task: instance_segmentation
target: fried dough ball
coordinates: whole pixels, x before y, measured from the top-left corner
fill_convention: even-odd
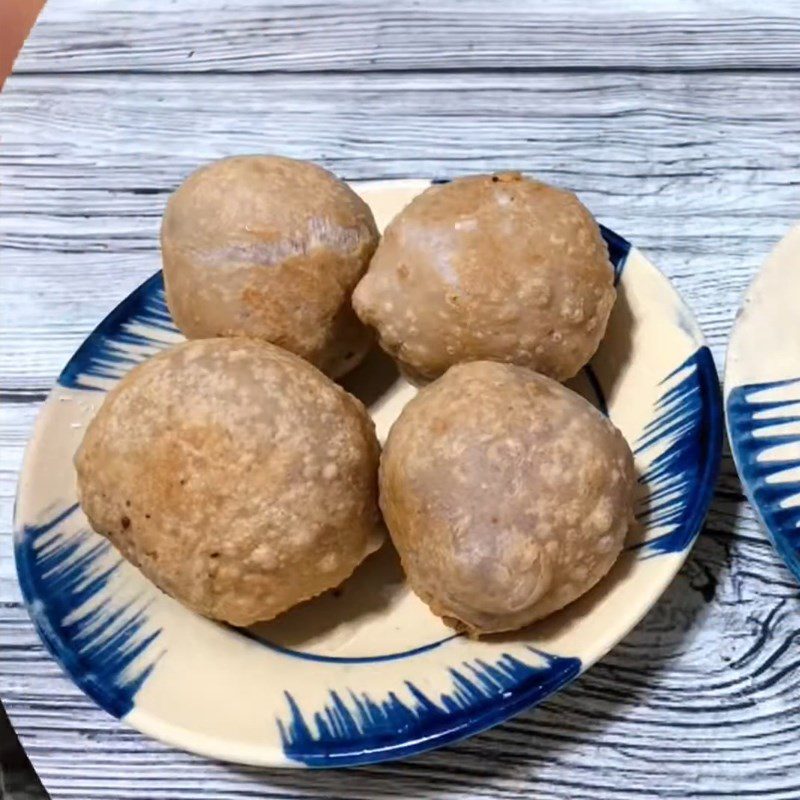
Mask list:
[[[378,508],[376,474],[379,452],[373,425],[362,404],[305,361],[268,343],[241,337],[189,341],[165,351],[135,368],[111,391],[87,430],[75,459],[81,505],[93,528],[111,541],[124,556],[165,592],[205,616],[242,626],[269,618],[344,581],[364,558],[384,541]]]
[[[574,376],[595,352],[604,333],[615,295],[613,269],[598,224],[574,194],[514,173],[466,177],[428,188],[395,217],[387,228],[367,272],[353,294],[354,307],[361,320],[377,329],[381,345],[414,377],[435,378],[453,364],[484,359],[523,365],[561,381]]]
[[[273,156],[238,156],[214,162],[193,172],[169,199],[160,231],[167,302],[176,325],[189,338],[241,335],[262,338],[307,359],[332,377],[341,376],[359,363],[371,345],[372,335],[358,320],[351,307],[351,292],[365,271],[378,242],[378,232],[370,208],[344,182],[316,164]]]
[[[436,614],[474,635],[518,629],[559,609],[581,596],[606,574],[620,553],[633,513],[634,472],[631,451],[621,433],[585,399],[555,381],[524,368],[492,362],[475,362],[454,367],[409,402],[392,428],[381,459],[380,494],[381,509],[412,589]]]

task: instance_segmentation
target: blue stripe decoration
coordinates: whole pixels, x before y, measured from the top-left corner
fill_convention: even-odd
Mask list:
[[[179,340],[179,333],[172,321],[166,303],[163,274],[159,271],[142,284],[113,310],[86,339],[67,364],[58,379],[58,383],[64,387],[95,391],[104,391],[102,380],[116,382],[135,366],[171,344]]]
[[[478,660],[462,663],[461,668],[448,670],[452,683],[451,690],[432,699],[412,682],[406,681],[404,685],[412,699],[404,701],[391,690],[383,699],[375,699],[364,693],[349,692],[346,698],[334,691],[329,692],[329,700],[322,709],[313,713],[304,713],[291,693],[285,693],[289,711],[289,720],[276,720],[286,757],[310,767],[351,766],[404,757],[472,735],[500,722],[545,698],[581,673],[581,660],[549,654],[527,647],[543,662],[541,666],[532,666],[507,653],[501,655],[495,663]]]
[[[637,519],[649,528],[667,528],[665,532],[630,549],[640,549],[642,557],[681,552],[690,546],[699,531],[709,506],[720,464],[722,440],[722,417],[719,382],[711,353],[707,347],[701,347],[660,383],[667,387],[657,402],[654,417],[646,426],[634,448],[634,454],[641,455],[660,450],[638,481],[650,488],[649,494],[637,503]]]
[[[109,582],[124,561],[120,558],[110,561],[106,558],[113,549],[110,543],[86,529],[70,534],[60,528],[78,509],[77,503],[41,525],[24,526],[15,538],[15,558],[20,585],[32,619],[45,645],[74,682],[103,709],[118,718],[125,716],[133,707],[135,696],[151,673],[160,654],[155,652],[154,644],[162,631],[148,622],[146,600],[117,605],[108,591]]]
[[[246,628],[238,628],[228,625],[226,627],[234,634],[239,635],[272,651],[301,660],[323,663],[356,664],[376,663],[403,659],[420,655],[438,648],[461,635],[456,633],[414,648],[374,655],[354,656],[331,656],[294,649],[281,645]]]
[[[769,450],[778,446],[796,444],[800,446],[800,433],[766,431],[776,426],[800,423],[800,376],[791,379],[740,386],[730,391],[727,401],[727,412],[733,453],[746,490],[758,511],[777,550],[795,576],[800,580],[800,504],[786,505],[789,500],[800,493],[800,479],[781,479],[781,473],[793,468],[800,468],[800,457],[791,458],[770,456]],[[769,399],[769,390],[790,387],[789,398]],[[767,396],[749,400],[750,395],[763,392]]]

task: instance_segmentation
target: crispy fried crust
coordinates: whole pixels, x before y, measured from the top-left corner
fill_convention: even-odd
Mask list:
[[[550,379],[519,367],[491,362],[475,362],[452,367],[443,377],[421,390],[404,410],[390,432],[380,463],[380,505],[412,588],[435,612],[475,635],[520,628],[568,604],[592,587],[613,566],[631,522],[635,481],[631,451],[621,433],[585,399]]]
[[[201,614],[241,626],[270,618],[296,604],[340,584],[382,541],[375,480],[379,451],[373,425],[362,404],[301,358],[261,341],[231,338],[191,341],[164,352],[132,370],[108,396],[89,427],[75,458],[81,504],[94,530],[108,537],[124,556],[165,591]]]
[[[161,228],[162,257],[168,305],[177,326],[189,338],[242,335],[263,338],[305,358],[333,377],[340,376],[360,362],[371,344],[371,334],[358,320],[351,307],[351,292],[364,273],[379,240],[371,209],[343,182],[316,164],[271,156],[240,156],[213,162],[190,175],[168,201]]]
[[[434,379],[454,363],[486,359],[523,365],[561,381],[573,376],[593,355],[604,333],[615,295],[612,264],[596,221],[573,194],[513,173],[467,177],[429,188],[409,204],[388,226],[367,272],[354,291],[353,302],[360,319],[377,330],[382,347],[399,360],[408,373]]]

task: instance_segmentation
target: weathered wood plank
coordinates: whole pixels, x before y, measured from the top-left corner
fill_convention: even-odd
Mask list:
[[[45,77],[12,76],[2,97],[3,171],[7,188],[32,186],[39,204],[63,200],[62,192],[96,192],[95,201],[106,202],[105,192],[132,194],[125,212],[151,207],[152,195],[170,190],[186,169],[200,161],[232,153],[272,149],[333,164],[346,178],[403,177],[425,170],[449,174],[458,168],[499,168],[522,164],[547,176],[565,178],[580,192],[618,178],[622,183],[607,188],[626,199],[652,197],[680,179],[693,179],[698,188],[714,185],[720,211],[731,210],[725,196],[729,174],[756,184],[764,170],[797,168],[792,141],[799,134],[796,110],[799,91],[795,77],[742,74],[698,75],[520,75],[401,76],[281,76],[71,76],[58,82]],[[699,191],[684,198],[690,204]]]
[[[13,507],[24,448],[42,401],[11,403],[4,398],[0,407],[0,616],[4,604],[21,602],[21,593],[17,582],[13,561],[12,530]],[[3,643],[0,643],[0,662],[4,655]]]
[[[794,69],[800,57],[800,7],[784,0],[705,2],[698,0],[602,0],[577,5],[569,0],[527,0],[498,4],[474,0],[445,0],[427,4],[406,0],[391,3],[353,0],[322,4],[312,0],[287,0],[269,4],[256,0],[226,4],[185,0],[146,5],[129,0],[100,4],[50,3],[17,64],[18,72],[129,71],[220,71],[224,72],[352,70],[575,69]]]

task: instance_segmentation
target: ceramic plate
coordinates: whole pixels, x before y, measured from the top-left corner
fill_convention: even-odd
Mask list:
[[[165,305],[161,274],[155,275],[129,296],[93,332],[64,368],[40,415],[25,458],[16,511],[15,546],[19,580],[33,620],[44,642],[72,680],[103,708],[148,735],[207,756],[249,764],[279,766],[334,766],[370,763],[420,752],[483,730],[540,701],[578,676],[616,643],[641,619],[672,579],[692,546],[709,504],[720,455],[721,413],[716,370],[693,317],[664,277],[626,240],[605,230],[620,289],[607,334],[594,360],[572,384],[613,419],[634,448],[639,475],[638,526],[613,570],[595,589],[565,610],[520,633],[475,641],[454,634],[405,587],[394,550],[388,547],[365,562],[342,588],[301,606],[270,623],[240,631],[196,616],[155,588],[89,527],[77,505],[72,457],[88,423],[106,393],[129,369],[159,350],[181,340]],[[345,384],[369,405],[381,439],[415,390],[398,377],[391,362],[375,353]],[[428,182],[406,181],[358,186],[382,226]]]
[[[800,228],[799,224],[784,238],[765,263],[748,292],[730,340],[726,362],[725,391],[729,436],[738,471],[749,499],[756,508],[776,548],[796,577],[800,578],[800,303]]]

